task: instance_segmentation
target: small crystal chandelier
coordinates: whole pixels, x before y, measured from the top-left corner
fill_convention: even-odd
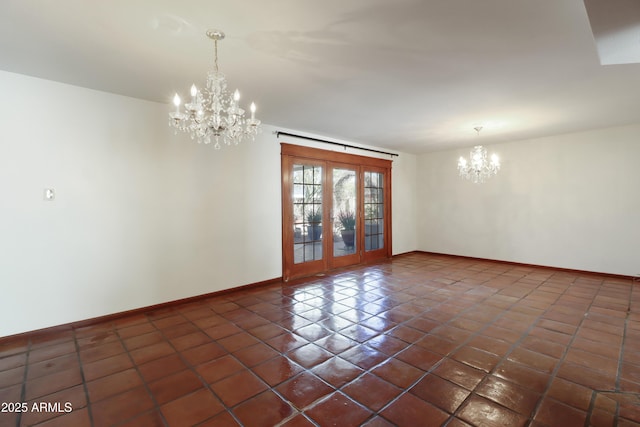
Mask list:
[[[481,144],[473,147],[470,153],[470,159],[469,163],[464,157],[459,157],[458,166],[459,175],[464,178],[470,180],[474,183],[484,183],[486,179],[496,174],[500,168],[500,164],[498,156],[493,153],[489,162],[487,151]],[[478,137],[482,127],[475,127]]]
[[[227,145],[236,144],[245,139],[253,140],[259,131],[260,121],[255,118],[256,105],[252,102],[250,107],[251,119],[245,119],[245,111],[237,104],[241,96],[236,88],[233,97],[229,97],[226,78],[218,69],[218,41],[224,39],[225,35],[221,30],[207,30],[206,35],[214,41],[214,70],[208,72],[206,87],[199,91],[195,85],[191,85],[191,102],[184,104],[184,113],[180,109],[181,100],[177,92],[172,100],[177,110],[169,114],[171,126],[178,130],[189,133],[192,139],[197,139],[198,143],[210,144],[213,140],[215,149],[221,149],[221,142]]]

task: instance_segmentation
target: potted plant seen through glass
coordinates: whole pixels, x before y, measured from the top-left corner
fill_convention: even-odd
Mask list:
[[[354,247],[355,233],[355,226],[356,222],[355,213],[351,211],[342,211],[338,213],[338,218],[342,226],[341,235],[344,243],[346,247]]]
[[[308,229],[308,239],[313,241],[320,240],[322,232],[322,227],[321,223],[322,219],[322,214],[320,210],[314,210],[307,215]]]

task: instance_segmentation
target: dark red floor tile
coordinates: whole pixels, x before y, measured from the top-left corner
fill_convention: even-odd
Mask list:
[[[280,354],[266,344],[258,343],[247,347],[245,347],[233,353],[233,355],[245,365],[249,367],[252,367],[279,355]]]
[[[398,324],[396,323],[384,318],[379,316],[374,316],[358,323],[363,326],[378,332],[380,333],[388,331],[393,328]]]
[[[224,411],[208,419],[204,422],[196,425],[199,427],[241,427],[241,426],[230,412]]]
[[[228,352],[216,343],[210,343],[198,346],[181,352],[182,357],[190,364],[193,366],[199,365],[206,362],[211,361],[228,354]]]
[[[211,388],[220,399],[226,406],[231,407],[260,393],[269,387],[254,374],[248,371],[242,371],[212,384]]]
[[[118,425],[118,427],[164,427],[165,425],[161,415],[158,410],[153,409],[149,411],[136,416],[133,418],[123,423]]]
[[[29,363],[31,364],[45,360],[48,360],[72,353],[74,357],[78,357],[74,354],[76,353],[75,341],[67,341],[60,343],[38,348],[37,348],[29,352]],[[4,359],[0,359],[0,370],[3,370],[2,364],[3,366]]]
[[[432,352],[442,355],[448,355],[458,347],[460,343],[450,341],[434,335],[428,335],[416,342],[416,345],[424,348]]]
[[[410,393],[406,393],[382,411],[381,415],[394,424],[398,426],[414,426],[433,427],[440,426],[449,418],[447,413],[424,401]]]
[[[434,405],[447,412],[453,414],[471,392],[435,375],[427,375],[409,390],[409,392],[429,403]]]
[[[91,404],[91,409],[95,427],[110,426],[114,425],[132,418],[153,408],[154,404],[150,396],[144,387],[140,386],[123,392],[118,393],[100,401]]]
[[[278,356],[252,368],[252,370],[264,381],[272,387],[277,385],[296,375],[304,370],[303,368],[284,356]]]
[[[118,355],[88,363],[83,364],[82,370],[83,370],[85,381],[89,381],[108,375],[132,368],[133,368],[133,363],[128,354],[124,353]]]
[[[431,370],[435,365],[441,361],[444,356],[430,351],[421,346],[413,345],[398,353],[395,357],[396,358],[412,365],[424,371]]]
[[[156,328],[149,322],[145,321],[134,325],[130,325],[126,327],[118,328],[118,334],[121,339],[125,339],[138,336],[147,334],[156,331]]]
[[[21,384],[24,379],[26,368],[26,366],[19,366],[17,367],[8,369],[0,372],[0,384],[2,387],[6,387],[17,384]]]
[[[408,343],[412,344],[418,341],[424,337],[425,333],[410,327],[404,325],[400,325],[390,330],[387,335],[389,335],[402,340]]]
[[[0,358],[0,372],[3,371],[20,367],[26,365],[27,357],[26,351],[25,353],[20,353]]]
[[[271,390],[267,390],[256,396],[238,405],[233,411],[244,426],[267,427],[271,427],[276,425],[293,414],[294,409]]]
[[[265,342],[276,350],[285,353],[294,350],[308,344],[307,340],[294,334],[290,334],[286,333],[269,339]]]
[[[201,375],[205,381],[211,384],[236,373],[245,370],[245,368],[238,360],[231,356],[228,355],[200,365],[196,369],[199,375]]]
[[[87,406],[86,394],[83,385],[78,385],[73,387],[64,389],[54,393],[26,402],[29,410],[22,414],[21,425],[34,425],[56,417],[63,413],[79,410]],[[33,408],[39,408],[44,403],[45,405],[51,404],[59,406],[51,410],[46,406],[41,411]],[[0,414],[0,421],[1,419],[4,414]],[[15,402],[21,400],[19,397]],[[4,399],[0,401],[6,402]]]
[[[458,317],[458,318],[450,322],[449,325],[453,326],[460,329],[472,332],[475,332],[483,328],[486,324],[471,319],[467,319],[463,317]]]
[[[315,401],[328,394],[334,391],[334,389],[312,373],[305,371],[276,387],[276,390],[281,394],[297,408],[301,410],[305,408]]]
[[[570,362],[592,369],[603,372],[614,377],[617,375],[618,369],[618,358],[609,358],[595,354],[576,348],[570,348],[564,359],[565,361]]]
[[[423,371],[397,359],[389,359],[371,371],[372,373],[389,382],[401,388],[407,388],[421,377],[424,373]]]
[[[92,403],[97,402],[103,399],[126,391],[137,387],[142,386],[143,382],[138,373],[135,369],[129,369],[108,376],[97,379],[93,381],[87,382],[87,387],[89,398]]]
[[[370,328],[356,324],[340,330],[340,333],[350,339],[359,343],[362,343],[371,339],[379,335],[379,332]]]
[[[314,427],[315,425],[308,418],[301,414],[300,414],[293,417],[286,422],[282,424],[281,423],[281,427]]]
[[[148,384],[149,389],[153,395],[157,403],[161,405],[184,395],[195,391],[204,386],[198,377],[191,370],[185,370],[172,374],[168,374],[157,380]]]
[[[588,410],[592,398],[593,390],[583,386],[558,377],[553,379],[553,380],[547,393],[548,396],[578,409],[584,410]]]
[[[211,342],[211,338],[207,335],[202,332],[193,332],[188,334],[179,336],[170,340],[171,344],[177,349],[175,350],[182,351],[191,348],[199,346]]]
[[[493,376],[489,376],[474,390],[477,395],[484,397],[528,418],[532,413],[542,395],[498,377]]]
[[[367,370],[377,365],[387,359],[386,355],[366,345],[358,345],[340,354],[340,357],[347,360],[363,369]]]
[[[204,332],[208,335],[214,340],[219,340],[229,336],[231,336],[242,332],[242,329],[231,323],[224,323],[205,329]]]
[[[450,341],[457,342],[463,342],[472,335],[472,332],[452,326],[448,325],[443,325],[431,331],[431,334],[435,335]]]
[[[168,342],[158,342],[158,343],[151,345],[139,348],[130,352],[130,354],[135,363],[139,365],[164,356],[170,355],[175,353],[175,351]]]
[[[230,352],[234,352],[249,346],[259,343],[258,339],[257,339],[248,333],[244,332],[226,337],[215,341],[220,345],[228,351]]]
[[[337,354],[341,353],[358,344],[358,343],[338,333],[334,333],[330,335],[320,339],[315,342],[315,344],[332,353]]]
[[[478,335],[470,340],[467,344],[469,346],[495,355],[502,358],[508,353],[512,346],[512,344],[501,340],[489,337],[482,335]]]
[[[21,396],[23,384],[19,383],[12,386],[0,388],[0,402],[21,402]]]
[[[474,368],[490,373],[500,360],[500,358],[494,354],[483,351],[469,346],[465,346],[451,354],[451,358]]]
[[[515,362],[536,370],[550,374],[552,373],[559,363],[558,359],[539,353],[523,348],[516,348],[507,356],[508,360]]]
[[[620,378],[630,382],[634,382],[640,384],[640,365],[630,364],[632,363],[622,363],[620,374]]]
[[[312,369],[313,373],[334,387],[339,388],[364,372],[362,369],[351,363],[339,357],[333,357]]]
[[[165,341],[162,333],[154,329],[153,331],[142,335],[139,335],[124,339],[123,341],[126,348],[130,351],[156,344]]]
[[[535,421],[540,422],[551,427],[583,427],[587,416],[586,412],[580,410],[563,404],[551,398],[544,398],[540,407],[535,416]]]
[[[445,359],[433,372],[439,376],[465,388],[472,391],[482,380],[486,374],[484,371],[474,368],[452,359]]]
[[[324,362],[333,356],[331,353],[312,343],[310,343],[292,351],[287,354],[288,357],[305,368],[310,369]]]
[[[549,319],[543,319],[538,320],[537,325],[539,327],[564,334],[571,335],[575,334],[577,327],[576,325],[569,324]]]
[[[119,341],[114,341],[103,344],[87,346],[88,347],[81,348],[80,353],[82,363],[88,363],[105,358],[119,354],[123,353],[125,349]]]
[[[453,418],[448,422],[447,427],[472,427],[471,425],[457,418]]]
[[[264,341],[269,339],[280,335],[287,332],[279,326],[271,323],[267,324],[261,325],[252,329],[248,330],[248,332],[257,338]]]
[[[87,408],[83,408],[66,414],[64,414],[46,421],[38,425],[38,427],[66,427],[70,426],[79,427],[93,427],[89,417],[89,413]]]
[[[79,369],[69,369],[71,370],[64,371],[41,377],[35,379],[27,382],[25,388],[25,399],[30,400],[56,392],[82,383],[81,373]]]
[[[30,362],[27,374],[27,380],[31,380],[43,376],[71,369],[79,369],[79,361],[76,354],[72,353],[31,364]]]
[[[360,426],[371,414],[369,410],[363,407],[339,392],[335,392],[311,408],[305,411],[305,414],[320,425],[339,425],[342,427]]]
[[[377,411],[385,406],[401,393],[403,390],[395,386],[390,383],[385,381],[374,375],[368,373],[355,380],[343,388],[341,391],[352,399],[358,402],[374,411]]]
[[[519,385],[532,391],[538,393],[543,393],[546,388],[550,378],[550,375],[546,373],[532,369],[526,366],[509,360],[505,360],[495,369],[494,374],[496,376]]]
[[[177,325],[183,324],[188,321],[185,317],[178,313],[177,313],[157,319],[153,319],[152,322],[158,329],[168,329]]]
[[[415,411],[438,414],[455,411],[447,426],[458,427],[484,423],[489,426],[510,423],[516,426],[536,415],[529,427],[547,427],[564,422],[564,417],[581,417],[591,408],[591,425],[638,426],[638,402],[624,400],[640,393],[640,292],[632,293],[628,285],[598,276],[423,254],[399,255],[388,263],[346,269],[316,278],[240,291],[93,325],[0,342],[0,401],[21,399],[24,374],[29,372],[24,394],[28,402],[59,399],[71,400],[76,408],[72,414],[24,414],[23,425],[44,422],[48,424],[89,423],[83,375],[95,406],[105,414],[104,424],[132,425],[191,424],[210,426],[269,423],[304,425],[317,423],[298,410],[316,411],[316,417],[332,418],[316,409],[331,403],[327,397],[339,388],[345,404],[369,415],[358,423],[371,426],[394,425],[412,415],[398,412],[399,402],[413,401]],[[117,398],[139,390],[152,391],[160,408],[135,408]],[[204,388],[211,383],[237,414],[225,411],[217,396]],[[281,406],[285,402],[277,420],[255,414]],[[118,416],[102,403],[112,401],[123,410]],[[198,401],[196,414],[184,412],[184,404]],[[268,409],[248,410],[251,401]],[[437,415],[426,424],[441,425]],[[245,393],[253,381],[256,389]],[[616,388],[625,393],[605,393]],[[612,405],[620,405],[617,417]],[[246,412],[240,422],[240,407]],[[539,396],[546,391],[544,404]],[[558,412],[558,421],[549,417]]]
[[[473,395],[466,402],[457,415],[461,419],[474,426],[493,427],[521,427],[526,424],[527,418],[501,406],[491,401],[481,397]]]
[[[161,411],[169,426],[174,426],[195,425],[208,419],[224,411],[224,407],[211,391],[204,389],[192,393],[161,406]]]
[[[366,342],[366,346],[367,345],[384,354],[391,356],[397,353],[410,345],[409,343],[388,335],[379,335]]]
[[[558,370],[557,375],[559,377],[595,390],[613,390],[615,387],[615,378],[599,371],[597,371],[569,362],[563,362]]]
[[[293,331],[298,335],[302,337],[311,342],[313,342],[329,335],[333,332],[316,324],[311,324]]]

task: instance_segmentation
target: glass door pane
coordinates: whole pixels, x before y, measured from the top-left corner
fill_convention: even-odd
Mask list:
[[[356,171],[348,169],[334,168],[332,177],[333,187],[333,203],[332,207],[333,237],[333,257],[339,257],[357,253],[356,220],[357,204]]]
[[[384,173],[364,171],[364,204],[365,226],[365,251],[378,250],[384,248]]]
[[[323,170],[322,166],[294,164],[292,179],[293,187],[292,192],[294,237],[293,241],[294,259],[294,264],[298,264],[313,261],[322,260],[323,254],[322,194]]]

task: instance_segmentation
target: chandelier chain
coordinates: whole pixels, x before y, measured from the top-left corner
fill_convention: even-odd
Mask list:
[[[219,72],[218,63],[218,40],[216,39],[214,39],[214,62],[215,72],[217,73]]]

